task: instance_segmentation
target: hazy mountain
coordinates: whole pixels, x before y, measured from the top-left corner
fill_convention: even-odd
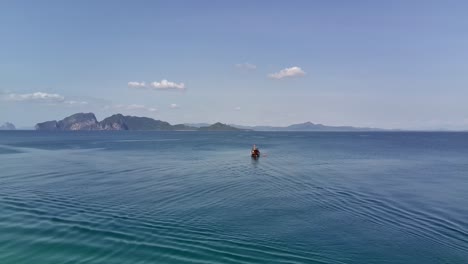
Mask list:
[[[218,122],[214,124],[206,127],[201,127],[197,130],[202,131],[233,131],[244,130],[228,125]]]
[[[184,125],[191,127],[195,127],[198,128],[203,127],[207,127],[211,125],[212,124],[206,123],[185,123]]]
[[[16,128],[18,130],[35,130],[35,127],[33,126],[21,126]]]
[[[284,128],[288,131],[371,131],[380,130],[382,129],[370,128],[365,128],[349,126],[328,126],[320,124],[315,124],[310,122],[306,122],[304,123],[291,125]]]
[[[232,124],[227,125],[219,122],[211,125],[206,123],[182,124],[172,125],[167,122],[146,117],[129,116],[125,116],[121,114],[116,114],[106,118],[99,123],[93,113],[77,113],[57,122],[56,120],[39,123],[34,127],[38,130],[127,130],[152,130],[163,131],[186,130],[213,131],[228,131],[243,130],[266,131],[383,131],[382,129],[354,127],[350,126],[328,126],[321,124],[316,124],[308,122],[283,127],[267,126],[244,126]]]
[[[0,125],[0,130],[15,130],[16,128],[14,124],[7,122],[3,123],[5,124]]]
[[[316,124],[309,122],[304,122],[306,123],[295,124],[288,126],[284,127],[270,126],[249,126],[235,125],[231,124],[231,126],[238,128],[245,129],[250,129],[256,131],[378,131],[382,129],[370,128],[364,128],[348,126],[328,126],[320,124]]]

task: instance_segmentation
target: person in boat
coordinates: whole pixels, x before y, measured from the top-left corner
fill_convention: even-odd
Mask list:
[[[260,155],[260,152],[258,148],[257,148],[255,144],[254,144],[251,151],[251,155],[257,157],[261,156]]]

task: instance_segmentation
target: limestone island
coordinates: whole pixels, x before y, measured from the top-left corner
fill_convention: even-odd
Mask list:
[[[219,122],[209,126],[197,128],[182,124],[171,125],[171,124],[167,122],[146,117],[129,116],[125,116],[121,114],[116,114],[106,118],[99,122],[93,113],[77,113],[58,121],[55,120],[39,123],[35,125],[35,130],[50,131],[88,131],[111,130],[125,130],[148,131],[239,131],[246,130],[220,123]]]

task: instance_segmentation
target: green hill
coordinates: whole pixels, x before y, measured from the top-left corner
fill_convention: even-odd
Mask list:
[[[237,128],[218,122],[214,124],[209,126],[203,127],[201,127],[197,130],[202,131],[239,131],[244,129],[241,129]]]

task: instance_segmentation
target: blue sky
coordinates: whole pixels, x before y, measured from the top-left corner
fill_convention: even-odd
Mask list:
[[[19,126],[31,126],[40,121],[62,118],[75,112],[94,112],[100,120],[114,113],[153,117],[173,123],[210,122],[220,121],[245,125],[286,125],[307,121],[332,125],[348,125],[390,128],[429,129],[445,128],[468,129],[468,18],[466,1],[72,1],[1,1],[0,6],[0,122],[10,121]]]

